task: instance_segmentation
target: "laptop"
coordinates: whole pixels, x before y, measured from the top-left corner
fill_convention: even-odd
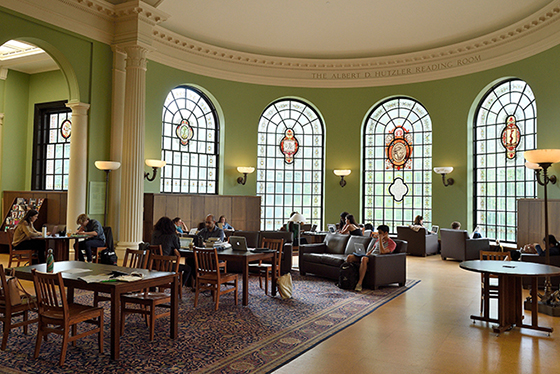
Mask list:
[[[433,225],[431,229],[431,231],[432,233],[437,235],[439,231],[439,226],[435,225]]]
[[[310,231],[312,232],[316,232],[317,226],[317,224],[313,224]]]
[[[328,231],[332,233],[335,233],[336,231],[336,225],[334,224],[328,224],[327,227],[328,227]]]
[[[197,234],[197,230],[196,228],[192,228],[189,232],[188,234],[191,235],[195,235]]]
[[[56,225],[52,227],[51,236],[53,237],[57,237],[59,232],[59,227],[60,226]]]
[[[180,243],[180,247],[183,249],[189,249],[190,244],[193,243],[193,238],[187,237],[180,237],[179,239]]]
[[[353,254],[356,256],[365,256],[366,254],[366,252],[363,244],[361,243],[355,243],[354,246],[355,250]]]
[[[223,229],[223,223],[219,222],[217,224],[218,228]]]
[[[246,238],[242,236],[231,236],[229,239],[229,243],[231,244],[232,248],[232,250],[237,251],[248,251],[247,245]]]

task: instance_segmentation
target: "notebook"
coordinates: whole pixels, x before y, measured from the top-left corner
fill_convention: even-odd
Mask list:
[[[335,233],[336,231],[336,225],[334,224],[328,224],[327,227],[328,227],[328,231],[332,233]]]
[[[366,253],[364,246],[362,243],[355,243],[354,246],[355,250],[353,254],[356,256],[364,256]]]
[[[231,236],[229,239],[229,243],[231,244],[232,248],[232,250],[237,251],[248,251],[247,245],[246,238],[241,236]]]

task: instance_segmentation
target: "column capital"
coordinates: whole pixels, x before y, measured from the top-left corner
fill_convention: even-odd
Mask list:
[[[8,70],[10,70],[6,67],[4,67],[0,66],[0,80],[6,80],[7,78]]]
[[[90,107],[90,104],[79,102],[70,102],[66,104],[66,107],[71,108],[73,113],[73,114],[82,115],[87,115],[87,113]]]
[[[147,55],[151,49],[145,47],[137,44],[132,45],[128,45],[122,46],[127,55],[126,60],[126,68],[140,68],[146,70],[147,60]]]

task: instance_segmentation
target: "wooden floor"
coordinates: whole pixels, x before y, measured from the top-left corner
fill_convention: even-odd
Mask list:
[[[473,324],[469,316],[480,311],[480,275],[460,269],[459,262],[441,260],[441,256],[432,256],[424,258],[408,256],[407,260],[408,266],[407,278],[422,280],[414,288],[393,300],[352,326],[335,335],[276,371],[280,374],[299,373],[411,373],[560,373],[560,316],[555,318],[539,314],[540,325],[552,326],[555,330],[549,338],[546,333],[516,328],[497,337],[485,323]],[[491,303],[493,315],[496,315],[497,305],[495,299]],[[530,313],[526,312],[525,319],[530,320]]]

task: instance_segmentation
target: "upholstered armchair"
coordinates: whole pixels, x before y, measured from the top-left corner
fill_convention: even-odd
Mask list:
[[[479,253],[481,250],[486,251],[490,251],[490,241],[486,238],[470,239],[466,230],[444,229],[440,229],[441,241],[441,256],[443,260],[450,258],[462,261],[479,259]]]
[[[426,229],[422,227],[417,231],[407,226],[397,226],[397,239],[408,242],[407,253],[412,255],[425,257],[427,255],[437,254],[438,248],[438,236],[430,233]]]

